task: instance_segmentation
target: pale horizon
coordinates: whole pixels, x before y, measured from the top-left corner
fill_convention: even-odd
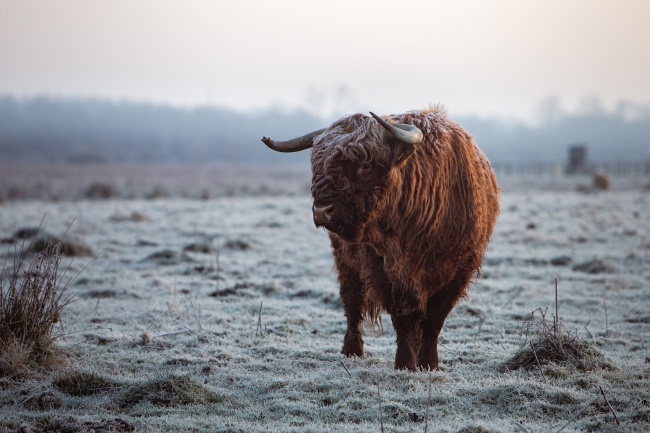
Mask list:
[[[52,2],[0,0],[0,94],[31,96],[97,97],[185,106],[216,106],[245,111],[278,107],[286,109],[303,108],[324,116],[354,111],[400,112],[442,102],[452,114],[487,116],[533,121],[550,110],[615,109],[622,100],[634,107],[650,106],[650,58],[643,54],[650,37],[650,2],[629,0],[620,2],[575,0],[568,2],[475,1],[405,1],[396,9],[390,3],[371,1],[312,3],[293,1],[264,2],[255,0],[238,2],[190,1],[183,3],[153,0],[98,2],[67,0]]]

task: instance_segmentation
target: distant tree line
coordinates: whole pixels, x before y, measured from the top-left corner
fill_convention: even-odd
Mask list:
[[[615,109],[611,111],[606,110],[597,102],[574,113],[566,113],[555,107],[549,108],[538,125],[533,126],[520,122],[506,122],[493,119],[470,117],[458,119],[460,123],[470,132],[492,160],[505,163],[529,163],[537,161],[550,162],[563,162],[567,160],[569,147],[578,144],[584,144],[588,152],[588,161],[600,164],[615,161],[636,162],[650,160],[650,106],[637,106],[623,102]]]
[[[0,95],[0,158],[7,160],[184,163],[252,163],[267,164],[308,163],[308,152],[293,154],[278,154],[267,149],[260,141],[263,134],[278,139],[288,139],[325,126],[334,119],[323,119],[305,110],[290,111],[275,109],[246,113],[215,107],[183,108],[135,102],[118,102],[100,99],[55,98],[43,97],[19,98]],[[580,142],[588,145],[590,159],[598,161],[650,159],[650,109],[635,109],[632,116],[623,104],[618,110],[608,111],[595,107],[573,114],[550,110],[548,115],[538,126],[474,117],[454,118],[466,128],[494,162],[565,161],[568,144]]]

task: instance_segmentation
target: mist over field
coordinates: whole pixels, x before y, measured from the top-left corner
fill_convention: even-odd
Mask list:
[[[203,163],[308,164],[308,152],[281,155],[270,151],[259,142],[263,134],[278,139],[289,139],[329,125],[337,116],[323,117],[305,109],[286,109],[276,108],[247,112],[211,106],[188,108],[142,102],[115,101],[102,99],[35,97],[25,98],[2,96],[0,100],[0,152],[3,160],[77,162],[183,163]],[[650,160],[650,106],[621,102],[613,109],[605,109],[596,97],[586,100],[577,111],[565,112],[557,100],[549,99],[539,104],[539,121],[533,124],[515,120],[474,116],[451,116],[454,120],[464,126],[494,163],[565,162],[568,145],[579,143],[587,144],[590,161],[600,162],[641,161]]]

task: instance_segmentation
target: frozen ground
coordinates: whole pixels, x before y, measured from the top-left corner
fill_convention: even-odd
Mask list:
[[[424,432],[426,413],[429,432],[556,432],[569,422],[564,431],[650,431],[650,192],[634,185],[596,194],[576,193],[573,183],[547,191],[514,183],[502,194],[502,211],[484,263],[483,276],[469,291],[469,297],[455,308],[443,328],[440,356],[443,371],[432,372],[431,397],[428,393],[429,374],[393,371],[394,335],[388,316],[384,316],[384,332],[366,330],[367,359],[345,359],[340,353],[345,324],[326,233],[312,226],[309,197],[298,186],[294,194],[223,197],[206,200],[180,198],[55,201],[17,200],[0,203],[0,238],[9,236],[20,227],[37,226],[46,213],[43,229],[60,236],[74,220],[67,236],[82,238],[98,255],[70,286],[77,300],[67,308],[60,345],[70,356],[67,367],[24,380],[0,380],[0,431],[91,431],[109,431],[312,432],[380,432],[382,424],[385,432]],[[559,280],[559,316],[564,325],[602,353],[613,367],[581,371],[569,365],[545,365],[543,369],[503,371],[502,365],[528,342],[524,325],[537,307],[554,309],[554,277]],[[172,393],[191,387],[188,398],[155,399],[155,395],[168,395],[172,383],[181,383]],[[93,257],[75,257],[69,276],[82,269]],[[88,389],[74,374],[96,379],[103,385]],[[599,390],[601,385],[621,425],[617,425]],[[4,243],[1,254],[11,254],[12,246]],[[142,389],[157,383],[158,388],[148,394]],[[77,386],[63,386],[66,378]]]

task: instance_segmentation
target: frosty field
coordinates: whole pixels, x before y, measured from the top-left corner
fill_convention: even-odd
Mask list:
[[[650,431],[650,192],[637,184],[613,181],[611,192],[579,193],[571,181],[552,188],[524,188],[520,182],[504,183],[499,219],[483,265],[483,275],[446,320],[439,349],[442,371],[413,373],[394,370],[395,340],[390,318],[384,314],[383,330],[366,328],[366,359],[348,359],[339,354],[346,327],[326,233],[313,227],[310,198],[302,186],[285,195],[233,195],[206,199],[173,197],[96,200],[82,199],[59,201],[22,199],[0,203],[0,238],[10,238],[18,228],[38,226],[45,214],[42,230],[58,236],[82,240],[94,250],[92,255],[64,259],[68,278],[80,272],[69,288],[76,300],[65,309],[58,345],[69,355],[66,364],[54,371],[36,373],[26,378],[0,379],[0,432],[30,431],[362,432],[403,432],[541,432]],[[503,364],[530,344],[530,324],[539,324],[544,309],[548,320],[555,311],[554,278],[558,278],[559,321],[604,356],[603,365],[585,369],[566,363],[543,364],[540,368],[509,370]],[[15,244],[4,242],[0,253],[11,262]]]

